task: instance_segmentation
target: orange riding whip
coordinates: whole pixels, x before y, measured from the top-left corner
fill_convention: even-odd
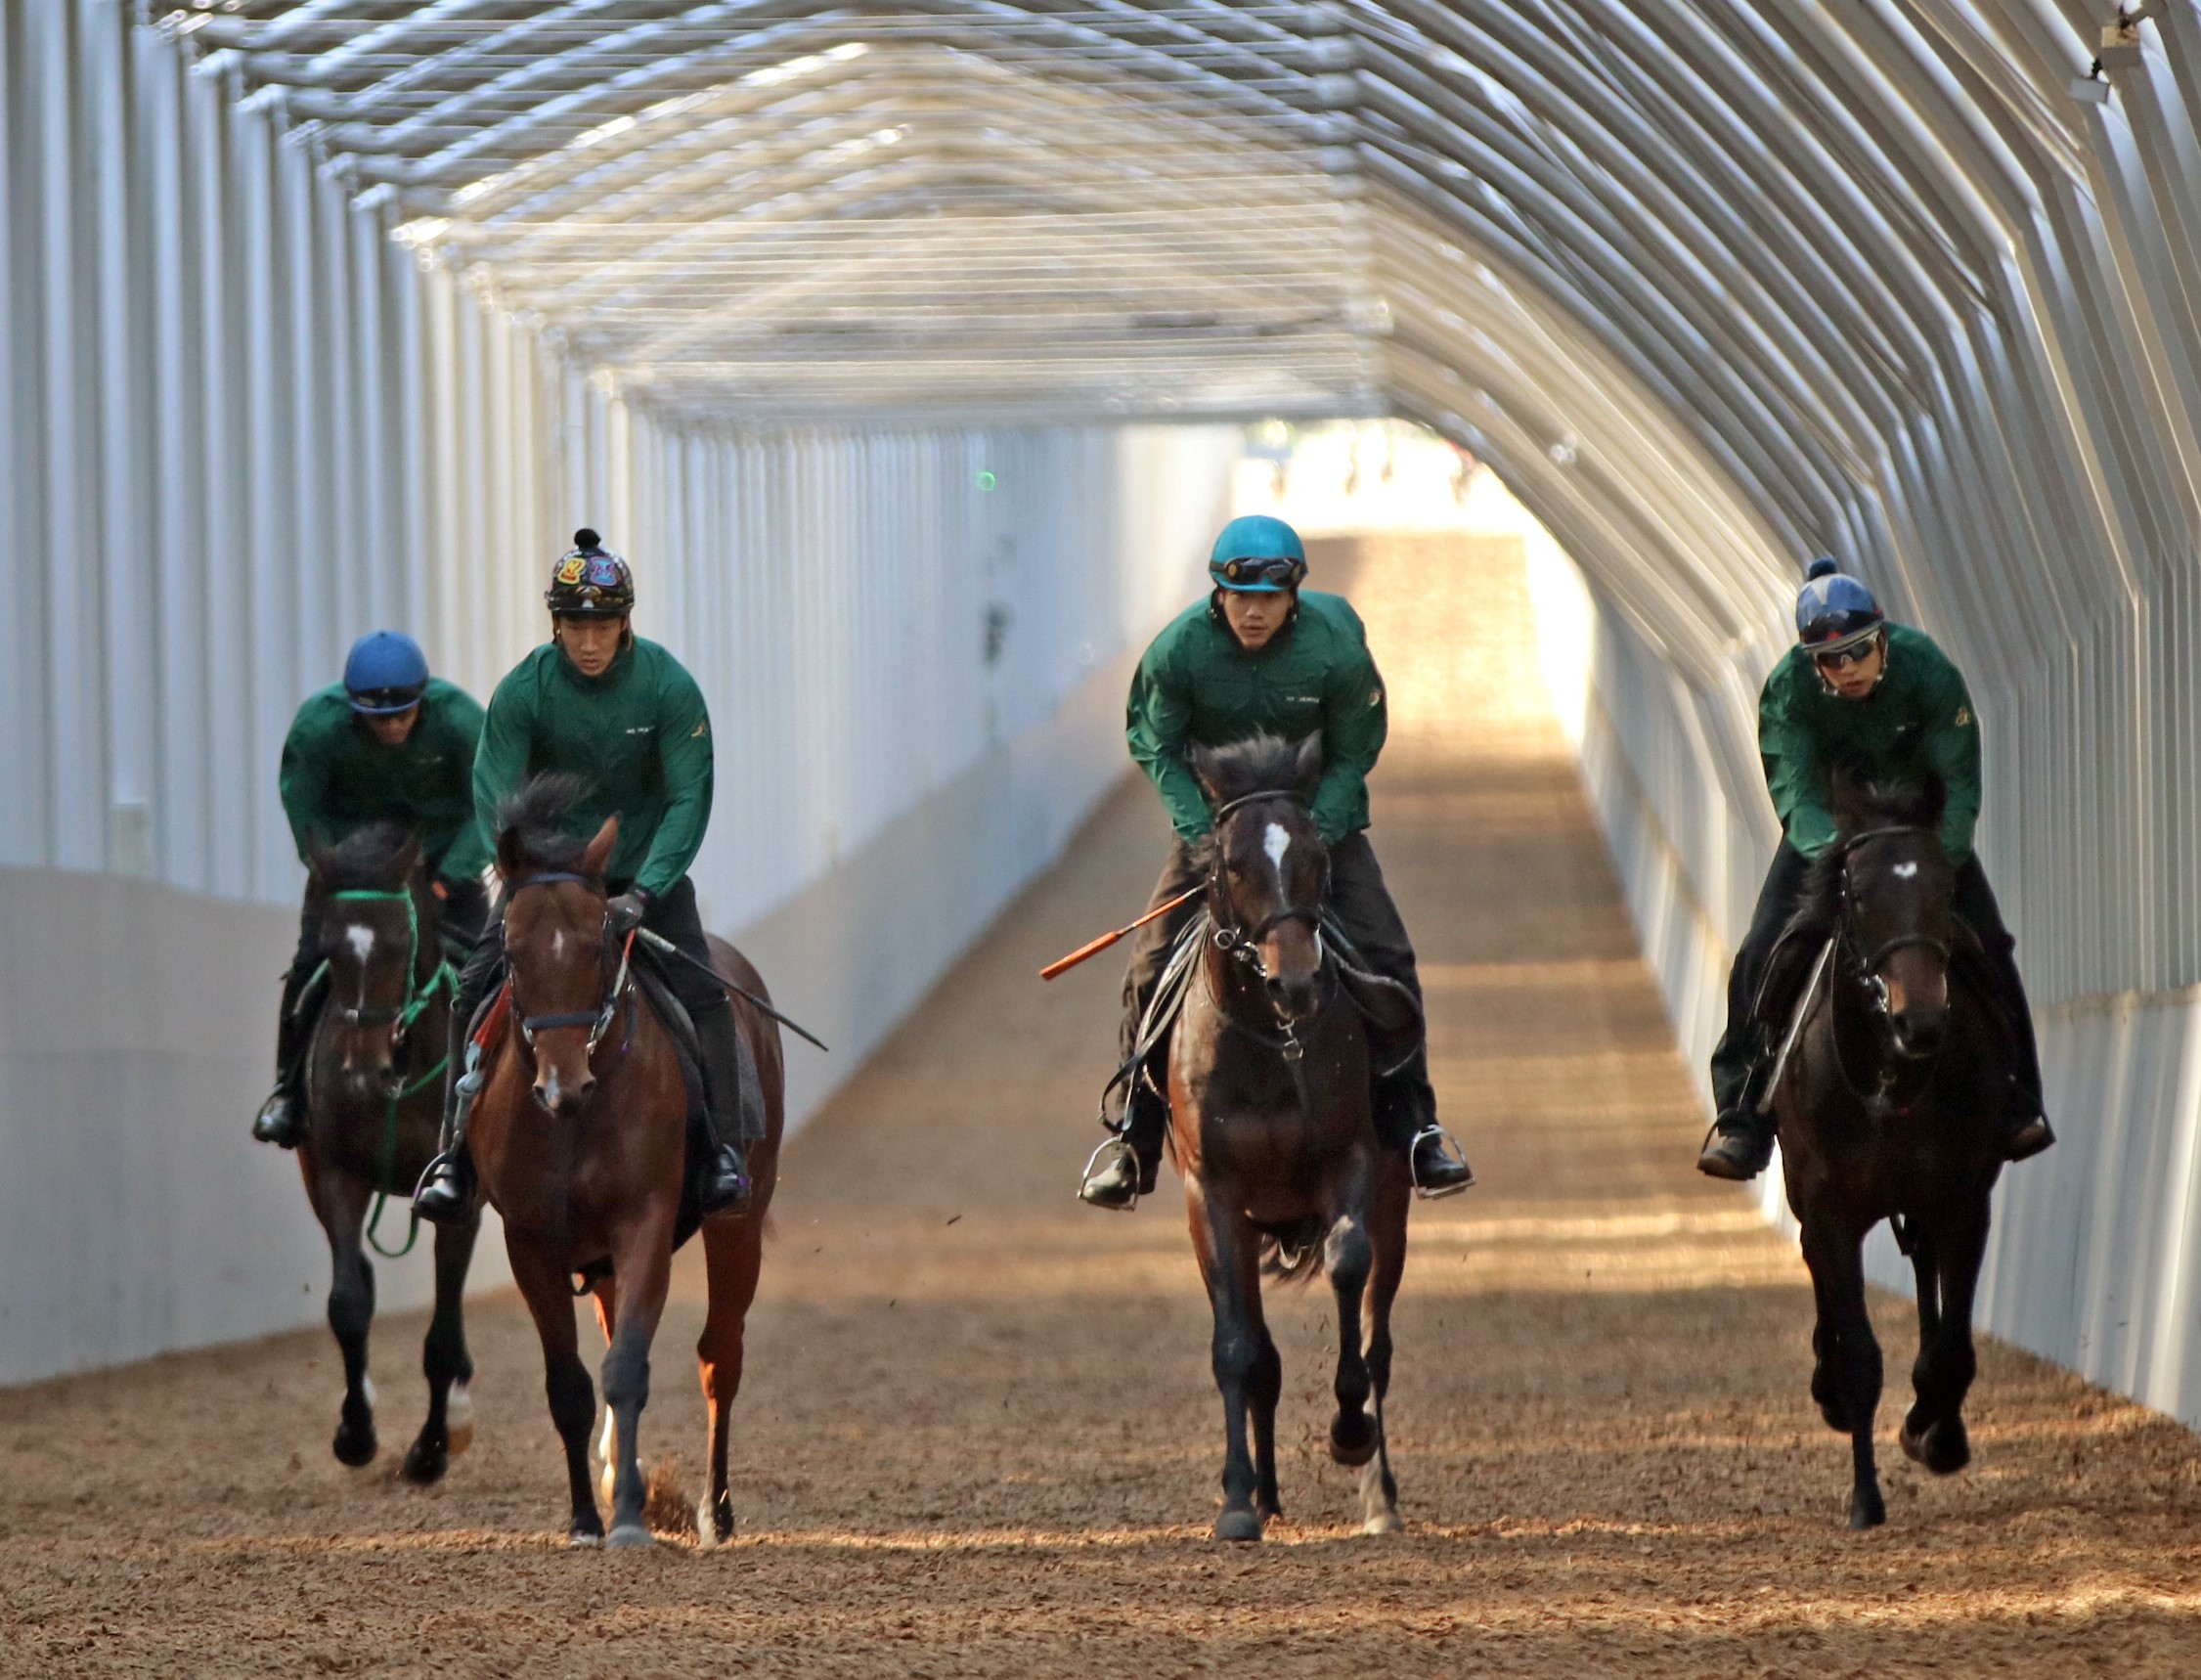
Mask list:
[[[1042,981],[1050,980],[1106,950],[1125,937],[1205,893],[1208,885],[1203,883],[1150,909],[1130,924],[1102,936],[1039,970]]]

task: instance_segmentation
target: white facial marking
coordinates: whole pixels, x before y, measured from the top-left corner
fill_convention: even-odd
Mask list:
[[[1894,865],[1892,872],[1897,878],[1908,880],[1915,877],[1918,866],[1915,862],[1907,862]]]
[[[562,954],[566,937],[563,929],[553,930],[551,949],[551,954],[553,961],[562,959]]]
[[[375,938],[372,929],[363,925],[353,925],[345,929],[346,940],[356,959],[363,965],[369,961]]]
[[[1280,886],[1283,881],[1283,861],[1291,843],[1290,836],[1280,823],[1270,822],[1264,832],[1263,849],[1276,869]]]

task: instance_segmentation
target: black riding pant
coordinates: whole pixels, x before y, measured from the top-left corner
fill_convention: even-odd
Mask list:
[[[1415,954],[1365,831],[1358,831],[1331,847],[1331,909],[1370,970],[1402,986],[1421,1001]],[[1123,985],[1124,1018],[1121,1035],[1122,1054],[1127,1058],[1136,1046],[1139,1024],[1179,933],[1201,906],[1197,899],[1138,931]],[[1429,1076],[1425,1044],[1402,1067],[1378,1083],[1375,1119],[1380,1137],[1402,1148],[1435,1118],[1435,1099]],[[1150,900],[1149,908],[1200,885],[1205,877],[1182,840],[1174,844]],[[1152,1054],[1157,1072],[1167,1061],[1167,1037]]]
[[[1762,1073],[1774,1027],[1760,1015],[1779,1021],[1793,1006],[1794,998],[1769,998],[1762,1013],[1758,1006],[1768,965],[1781,935],[1801,905],[1810,862],[1784,839],[1778,846],[1746,934],[1730,970],[1727,1026],[1712,1055],[1710,1067],[1716,1114],[1728,1115],[1758,1096],[1748,1088],[1754,1073]],[[1954,908],[1979,941],[1987,960],[1988,978],[2018,1043],[2021,1079],[2031,1096],[2039,1097],[2041,1085],[2032,1016],[2014,955],[2015,941],[2003,921],[1995,896],[1975,854],[1957,866]]]
[[[690,878],[684,876],[670,889],[652,899],[641,924],[707,967],[713,963]],[[463,1034],[504,969],[504,929],[501,905],[498,913],[491,917],[461,977],[455,1031]],[[667,958],[660,967],[667,984],[693,1020],[699,1021],[713,1010],[731,1006],[726,990],[690,963]],[[624,884],[606,883],[613,895],[625,890]]]

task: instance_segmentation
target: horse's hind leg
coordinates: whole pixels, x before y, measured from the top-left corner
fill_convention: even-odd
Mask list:
[[[1227,1450],[1222,1478],[1224,1504],[1212,1530],[1216,1540],[1260,1540],[1264,1523],[1255,1504],[1258,1477],[1248,1444],[1248,1408],[1263,1337],[1258,1318],[1258,1246],[1252,1228],[1230,1201],[1217,1202],[1195,1175],[1186,1181],[1195,1253],[1209,1290],[1213,1320],[1211,1354],[1214,1378],[1223,1401]]]
[[[1338,1305],[1339,1357],[1334,1386],[1339,1408],[1330,1430],[1330,1452],[1335,1461],[1353,1468],[1367,1464],[1377,1455],[1380,1431],[1365,1408],[1374,1389],[1362,1346],[1363,1302],[1373,1263],[1373,1250],[1363,1221],[1349,1214],[1340,1217],[1328,1234],[1326,1263]]]
[[[616,1427],[611,1528],[607,1543],[614,1547],[654,1545],[644,1519],[646,1485],[638,1458],[638,1421],[648,1398],[650,1349],[670,1285],[671,1232],[654,1221],[631,1232],[614,1257],[615,1274],[620,1279],[617,1319],[602,1369],[603,1397]]]
[[[732,1538],[735,1523],[728,1479],[729,1416],[742,1380],[746,1317],[758,1285],[762,1258],[763,1220],[746,1214],[737,1219],[705,1220],[703,1230],[708,1277],[708,1315],[697,1345],[699,1374],[708,1411],[707,1441],[707,1485],[697,1511],[699,1542],[707,1547]]]
[[[1842,1418],[1853,1444],[1853,1483],[1848,1525],[1857,1530],[1876,1526],[1885,1522],[1885,1507],[1877,1482],[1872,1427],[1883,1383],[1882,1357],[1867,1312],[1860,1236],[1819,1214],[1803,1218],[1802,1246],[1818,1301],[1819,1322],[1815,1340],[1827,1383],[1823,1404]]]
[[[530,1308],[544,1352],[546,1391],[550,1413],[565,1451],[571,1505],[569,1543],[588,1546],[601,1541],[604,1531],[591,1483],[588,1457],[590,1436],[595,1413],[594,1387],[578,1353],[578,1338],[568,1275],[556,1260],[545,1256],[532,1244],[514,1240],[507,1226],[507,1248],[514,1279]]]
[[[368,1371],[369,1340],[374,1305],[374,1278],[363,1249],[362,1233],[369,1193],[364,1183],[344,1172],[316,1172],[313,1187],[316,1210],[331,1247],[331,1279],[326,1316],[341,1352],[345,1387],[338,1426],[331,1444],[335,1458],[349,1467],[364,1467],[375,1457],[378,1445],[374,1417],[374,1388]]]
[[[1402,1280],[1405,1259],[1407,1190],[1401,1184],[1392,1209],[1387,1196],[1372,1216],[1376,1254],[1367,1303],[1367,1363],[1373,1391],[1378,1441],[1376,1456],[1362,1469],[1360,1487],[1364,1518],[1363,1532],[1371,1534],[1394,1533],[1404,1526],[1397,1509],[1397,1488],[1388,1457],[1387,1429],[1385,1406],[1392,1360],[1391,1308]]]
[[[1916,1402],[1906,1419],[1901,1437],[1905,1452],[1935,1475],[1953,1475],[1970,1463],[1970,1448],[1960,1409],[1978,1369],[1970,1320],[1990,1221],[1988,1200],[1983,1196],[1937,1229],[1932,1245],[1938,1311],[1929,1330],[1921,1312],[1921,1347],[1913,1372]],[[1926,1279],[1920,1274],[1920,1295],[1924,1299]]]
[[[444,1475],[450,1458],[465,1451],[472,1441],[473,1408],[467,1389],[473,1370],[463,1332],[462,1291],[479,1228],[479,1216],[462,1226],[437,1226],[434,1234],[435,1305],[423,1346],[422,1365],[429,1392],[428,1412],[420,1431],[407,1454],[402,1471],[406,1479],[417,1485],[430,1485]]]

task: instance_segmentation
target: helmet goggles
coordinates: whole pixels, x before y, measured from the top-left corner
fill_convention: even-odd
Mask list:
[[[1286,555],[1239,556],[1217,562],[1210,568],[1217,587],[1234,591],[1274,593],[1298,588],[1306,574],[1307,567],[1303,559]]]

